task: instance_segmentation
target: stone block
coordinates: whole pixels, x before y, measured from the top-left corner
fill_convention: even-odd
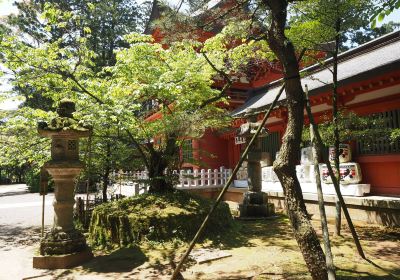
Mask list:
[[[250,204],[244,205],[246,204],[239,204],[239,209],[240,217],[266,217],[270,216],[274,214],[274,205],[271,203],[267,203],[269,204],[257,205]]]
[[[347,163],[351,161],[352,157],[351,149],[349,144],[339,144],[339,162],[342,163]],[[334,162],[335,154],[335,148],[333,147],[329,147],[329,160],[330,162]]]
[[[271,166],[265,166],[267,167],[262,167],[262,181],[269,182],[275,182],[279,181],[279,180],[276,174],[273,170],[273,167]]]
[[[93,253],[88,249],[84,251],[71,254],[60,255],[42,256],[33,256],[33,268],[42,269],[65,269],[74,267],[82,264],[88,261],[93,258]]]
[[[362,180],[362,175],[360,165],[357,163],[348,162],[350,163],[342,163],[339,165],[340,171],[340,183],[343,184],[356,184],[361,182]],[[329,174],[327,166],[324,164],[320,165],[321,181],[324,183],[328,183],[326,184],[332,183],[332,180]],[[333,166],[334,173],[338,173],[337,172]]]
[[[248,187],[248,183],[247,179],[245,180],[234,180],[233,186],[237,188],[246,188]]]
[[[243,204],[264,204],[265,200],[264,197],[264,193],[262,192],[253,192],[249,191],[243,194]]]
[[[312,147],[306,147],[301,149],[301,159],[300,161],[301,165],[312,165],[313,163],[313,158]]]

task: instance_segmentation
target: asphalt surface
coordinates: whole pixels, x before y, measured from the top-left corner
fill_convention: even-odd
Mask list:
[[[42,274],[43,270],[34,270],[32,267],[32,258],[39,244],[41,228],[42,198],[39,194],[34,194],[28,193],[26,185],[18,184],[20,185],[0,185],[0,280],[23,279],[27,277],[37,276]],[[52,225],[54,212],[52,204],[54,194],[47,194],[45,202],[45,223],[46,229]]]
[[[33,269],[32,264],[32,258],[38,250],[40,241],[42,217],[42,196],[36,193],[34,194],[28,192],[26,184],[15,184],[13,185],[0,185],[0,280],[33,279],[47,280],[50,279],[64,279],[64,277],[56,277],[55,273],[59,270],[53,271],[37,269]],[[51,193],[45,196],[45,230],[49,230],[53,224],[54,212],[52,203],[55,195]],[[121,193],[125,195],[132,195],[134,190],[133,186],[122,186],[116,185],[110,188],[110,194]],[[86,279],[100,279],[99,276],[88,275]],[[95,194],[91,194],[89,199],[93,199]],[[76,279],[66,276],[65,279]],[[85,193],[78,196],[86,197]]]
[[[26,185],[20,184],[16,185],[0,185],[0,227],[26,227],[41,226],[42,208],[42,197],[38,194],[28,193]],[[46,195],[45,206],[45,225],[52,225],[54,211],[53,210],[52,202],[54,198],[54,194],[50,194]]]

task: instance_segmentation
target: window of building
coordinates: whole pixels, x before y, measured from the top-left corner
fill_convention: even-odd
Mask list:
[[[375,139],[372,141],[364,141],[361,139],[357,139],[357,150],[359,155],[387,154],[392,153],[400,153],[400,140],[395,141],[391,141],[388,135],[383,136],[385,137]],[[371,115],[371,117],[383,119],[383,125],[385,128],[392,129],[400,128],[400,109],[379,113]]]
[[[193,152],[192,141],[191,139],[187,139],[183,141],[182,148],[182,158],[183,162],[189,162],[193,160]]]

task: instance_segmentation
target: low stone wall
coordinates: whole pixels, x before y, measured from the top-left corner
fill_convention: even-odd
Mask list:
[[[400,197],[374,196],[357,197],[345,196],[344,199],[348,208],[351,218],[356,221],[360,221],[394,227],[400,227]],[[186,188],[186,190],[196,193],[202,196],[214,199],[218,196],[223,186],[216,186],[218,187]],[[308,212],[319,216],[318,199],[316,194],[308,193],[303,193],[304,198]],[[248,189],[244,188],[230,188],[224,196],[224,201],[231,201],[237,203],[241,203],[243,199],[243,193]],[[284,210],[284,197],[282,192],[267,192],[269,202],[273,203],[277,210],[281,209]],[[324,199],[326,207],[326,211],[328,218],[335,218],[335,195],[324,195]]]
[[[181,190],[189,191],[196,194],[212,199],[216,199],[221,191],[223,187],[224,186],[217,186],[213,187],[209,187],[187,188],[178,188]],[[247,191],[247,189],[243,188],[229,188],[229,190],[225,194],[223,198],[224,201],[230,201],[234,202],[241,203],[243,199],[243,193]]]
[[[355,197],[345,196],[344,199],[352,219],[356,221],[360,221],[394,227],[400,227],[400,198],[396,197],[373,196],[359,197]],[[307,209],[310,214],[319,215],[318,199],[316,194],[304,193],[303,194]],[[325,208],[328,218],[334,218],[336,213],[335,206],[335,195],[324,195]],[[277,209],[284,209],[284,197],[282,192],[268,192],[269,201],[273,203]],[[344,221],[344,215],[342,215]]]

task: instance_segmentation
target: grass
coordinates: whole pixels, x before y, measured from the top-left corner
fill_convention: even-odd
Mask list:
[[[145,240],[152,241],[168,241],[176,239],[188,241],[196,232],[212,204],[211,200],[200,197],[187,192],[179,191],[160,194],[146,194],[108,203],[103,204],[95,208],[93,212],[89,229],[89,239],[93,246],[102,247],[112,246],[117,247],[128,247],[139,243]],[[222,203],[217,208],[214,214],[204,232],[203,238],[216,238],[220,233],[230,229],[233,221],[228,204]]]

